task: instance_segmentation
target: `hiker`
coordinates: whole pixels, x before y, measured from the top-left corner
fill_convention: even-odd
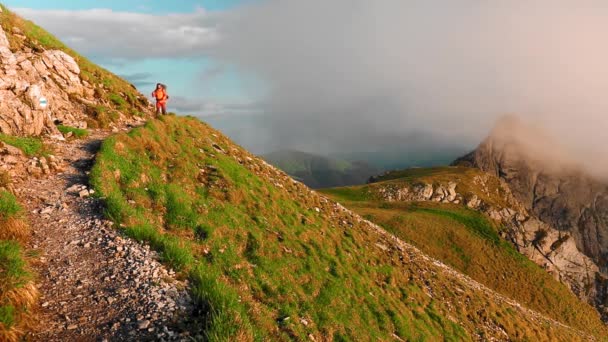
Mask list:
[[[152,93],[152,98],[153,96],[156,100],[156,112],[157,116],[161,111],[163,113],[161,114],[166,114],[166,103],[169,98],[168,94],[167,93],[165,84],[157,83],[156,88]]]

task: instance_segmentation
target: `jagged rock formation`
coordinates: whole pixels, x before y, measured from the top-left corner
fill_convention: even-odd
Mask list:
[[[484,213],[505,228],[501,233],[503,237],[512,242],[519,251],[567,286],[581,299],[592,302],[597,296],[595,284],[595,275],[599,270],[596,264],[588,257],[578,250],[575,241],[571,239],[569,234],[562,232],[543,222],[532,214],[512,195],[508,185],[504,182],[500,182],[500,188],[493,188],[489,183],[491,175],[485,174],[474,177],[473,182],[476,188],[486,195],[500,197],[502,204],[485,201],[475,193],[465,193],[459,190],[464,186],[458,181],[441,182],[433,184],[420,182],[414,184],[396,183],[385,183],[372,187],[374,195],[385,201],[416,202],[432,201],[444,203],[461,204]]]
[[[525,126],[516,120],[510,118],[500,122],[487,139],[473,152],[457,160],[454,164],[475,167],[499,177],[507,183],[513,192],[514,197],[533,215],[545,224],[554,228],[559,236],[570,236],[576,248],[590,258],[594,265],[581,263],[579,267],[584,269],[590,266],[590,270],[597,269],[597,272],[589,274],[589,279],[584,285],[590,288],[588,296],[605,317],[608,298],[608,184],[596,179],[574,164],[547,138],[540,135],[538,131]],[[568,248],[573,253],[573,247]]]
[[[94,90],[91,85],[81,81],[79,76],[80,68],[73,58],[62,51],[56,50],[49,50],[41,52],[36,52],[26,49],[13,53],[10,49],[10,44],[4,31],[0,26],[0,99],[0,133],[16,135],[40,135],[44,133],[59,135],[53,123],[56,119],[74,126],[86,128],[86,116],[81,102],[71,100],[76,98],[95,103]],[[42,97],[46,98],[49,104],[45,109],[41,108],[40,101]]]
[[[146,97],[138,93],[134,86],[90,62],[64,45],[54,37],[32,23],[24,20],[0,7],[0,105],[0,133],[15,135],[26,135],[35,136],[46,135],[62,139],[55,126],[58,122],[75,128],[100,127],[118,128],[123,123],[138,118],[143,118],[152,113],[150,104]],[[46,98],[47,106],[41,105],[41,98]]]

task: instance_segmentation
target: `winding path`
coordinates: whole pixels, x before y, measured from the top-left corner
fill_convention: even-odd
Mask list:
[[[191,306],[185,282],[176,280],[174,272],[159,264],[156,253],[148,248],[122,236],[101,216],[101,202],[87,196],[87,175],[93,163],[95,154],[102,141],[110,132],[94,131],[87,139],[68,142],[53,142],[55,155],[65,166],[65,171],[37,178],[29,177],[21,184],[16,184],[18,196],[28,212],[33,234],[29,247],[38,254],[34,266],[38,278],[39,289],[42,295],[34,335],[28,336],[29,341],[83,341],[180,340],[188,338],[187,332],[181,332],[178,317],[187,317]]]

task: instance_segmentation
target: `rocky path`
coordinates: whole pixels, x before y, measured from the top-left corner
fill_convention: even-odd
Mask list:
[[[39,303],[38,326],[33,329],[37,333],[27,338],[36,341],[83,341],[182,340],[188,338],[187,333],[179,333],[177,317],[182,316],[191,306],[185,283],[176,279],[174,272],[163,267],[157,260],[157,255],[147,247],[121,236],[101,215],[100,202],[88,196],[87,173],[93,163],[94,154],[107,133],[95,132],[86,140],[67,142],[56,142],[54,148],[56,157],[65,171],[36,178],[28,177],[16,186],[19,197],[28,211],[33,233],[30,246],[38,255],[38,260],[34,266],[39,278],[38,282],[42,297]]]

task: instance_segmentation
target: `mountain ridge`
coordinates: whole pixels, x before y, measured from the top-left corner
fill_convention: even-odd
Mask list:
[[[576,243],[576,248],[592,259],[598,270],[589,286],[595,288],[596,295],[591,299],[605,318],[608,313],[606,306],[608,298],[608,234],[608,184],[587,173],[581,165],[572,162],[559,151],[550,153],[548,158],[532,158],[528,151],[547,150],[542,146],[549,145],[558,146],[545,138],[529,137],[513,137],[513,132],[535,132],[521,122],[514,119],[499,124],[495,130],[471,153],[457,160],[453,164],[475,167],[501,178],[510,186],[514,195],[526,209],[543,221],[558,230],[570,234]],[[539,146],[530,146],[530,142],[540,141]],[[555,153],[561,154],[562,158],[556,158]],[[566,160],[564,165],[557,160]]]

